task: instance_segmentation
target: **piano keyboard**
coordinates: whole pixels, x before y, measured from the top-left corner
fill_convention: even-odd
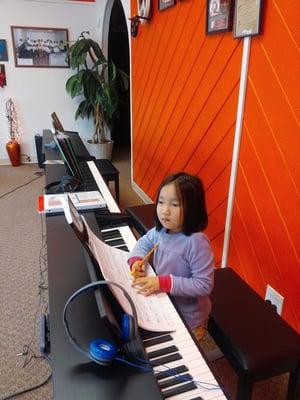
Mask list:
[[[166,311],[171,317],[172,323],[176,330],[170,333],[159,333],[147,332],[141,333],[144,346],[149,359],[153,364],[160,364],[153,367],[155,377],[160,388],[163,399],[174,400],[227,400],[222,390],[219,386],[202,355],[176,310],[169,297],[164,296],[164,307]],[[123,249],[127,251],[131,251],[136,241],[134,236],[129,227],[123,225],[122,227],[105,229],[101,230],[103,240],[108,244]],[[120,212],[120,211],[104,181],[99,172],[92,162],[88,162],[89,166],[100,191],[107,203],[107,207],[112,212]]]

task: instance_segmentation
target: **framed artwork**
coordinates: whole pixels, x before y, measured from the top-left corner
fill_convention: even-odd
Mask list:
[[[15,64],[16,67],[64,68],[69,68],[69,62],[67,49],[68,43],[68,29],[34,27],[12,26],[11,27]]]
[[[2,39],[0,39],[0,61],[8,61],[8,56],[7,49],[6,40]]]
[[[5,66],[4,64],[0,64],[0,87],[2,87],[6,86],[6,81]]]
[[[224,32],[229,31],[231,28],[232,14],[232,10],[233,0],[207,0],[206,17],[206,33],[209,34]]]
[[[175,5],[176,4],[176,0],[158,0],[158,10],[161,11],[165,10],[166,9]]]
[[[257,35],[260,33],[261,25],[262,0],[235,0],[234,21],[234,38],[239,38],[248,36]]]

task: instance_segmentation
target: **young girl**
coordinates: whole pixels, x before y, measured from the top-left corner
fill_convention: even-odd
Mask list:
[[[134,280],[133,284],[141,294],[146,296],[158,291],[170,293],[176,305],[198,340],[202,339],[206,331],[206,324],[211,308],[211,303],[209,297],[213,287],[214,269],[214,259],[209,240],[206,235],[202,232],[207,226],[208,219],[205,201],[205,196],[202,183],[198,177],[181,172],[171,175],[164,179],[159,188],[156,203],[155,227],[150,230],[138,240],[128,260]],[[147,277],[142,258],[151,250],[155,244],[159,244],[153,255],[153,263],[157,276]]]

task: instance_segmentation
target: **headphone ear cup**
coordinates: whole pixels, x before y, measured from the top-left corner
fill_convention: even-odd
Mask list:
[[[118,351],[117,346],[110,342],[102,339],[97,339],[90,342],[89,351],[89,355],[91,356],[92,360],[104,366],[106,366],[112,363],[112,361],[116,358],[117,354]]]
[[[134,327],[135,329],[134,321],[132,316],[128,314],[124,314],[122,318],[122,322],[121,331],[122,331],[121,338],[124,342],[128,342],[132,340],[134,336]]]

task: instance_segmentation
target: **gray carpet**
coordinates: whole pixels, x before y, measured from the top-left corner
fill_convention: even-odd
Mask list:
[[[39,358],[39,337],[38,316],[47,309],[47,272],[43,270],[46,266],[44,228],[44,220],[37,212],[37,197],[41,192],[44,185],[44,177],[37,177],[34,173],[42,171],[35,165],[23,165],[19,167],[0,166],[0,322],[0,400],[15,392],[23,390],[40,383],[49,376],[50,368],[44,359]],[[143,203],[130,187],[130,167],[128,159],[129,149],[119,149],[114,155],[113,162],[120,172],[120,182],[121,208]],[[282,400],[286,399],[287,381],[287,374],[256,383],[252,400]],[[220,379],[229,399],[234,400],[236,391],[237,379],[235,373],[224,358],[209,364],[212,369]],[[17,397],[26,400],[49,400],[53,398],[52,380],[38,389]],[[205,351],[213,350],[216,346],[208,334],[203,343]],[[4,194],[26,183],[28,184],[14,191],[10,194]],[[21,352],[26,354],[18,356]]]
[[[37,212],[37,197],[44,186],[44,177],[37,177],[34,172],[41,172],[35,165],[23,165],[19,167],[1,166],[0,171],[0,258],[1,262],[0,277],[0,313],[1,317],[0,332],[0,394],[1,399],[13,393],[23,390],[40,383],[49,375],[50,369],[47,362],[39,357],[38,322],[37,316],[43,312],[47,305],[47,291],[42,288],[47,286],[47,282],[42,282],[44,276],[47,280],[47,273],[41,273],[44,264],[40,255],[43,245],[43,220]],[[52,384],[50,383],[37,390],[23,395],[21,399],[52,399]],[[28,182],[28,184],[10,193],[8,192]]]

